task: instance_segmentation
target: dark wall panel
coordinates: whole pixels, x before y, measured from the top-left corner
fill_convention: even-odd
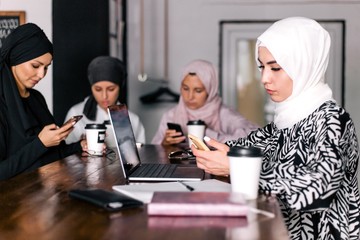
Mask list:
[[[105,0],[53,0],[53,39],[54,49],[53,72],[53,90],[54,116],[58,122],[63,122],[66,114],[71,106],[83,100],[86,96],[90,94],[90,86],[87,79],[87,67],[90,61],[96,56],[109,54],[109,3]]]

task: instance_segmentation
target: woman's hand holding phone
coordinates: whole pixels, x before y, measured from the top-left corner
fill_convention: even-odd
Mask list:
[[[164,140],[163,138],[162,145],[164,145],[165,146],[178,144],[184,142],[186,138],[186,137],[179,132],[177,132],[174,130],[167,129],[165,133]]]
[[[178,144],[183,142],[187,142],[185,140],[186,138],[182,131],[182,130],[180,125],[175,123],[167,123],[168,128],[165,132],[165,135],[161,145],[163,145],[167,146],[168,145],[173,145]]]
[[[197,167],[201,168],[207,173],[219,176],[229,176],[229,160],[227,156],[227,152],[229,151],[229,146],[223,143],[218,142],[215,140],[208,137],[204,137],[204,140],[208,146],[213,150],[209,151],[205,151],[199,150],[194,144],[190,147],[194,156],[195,154]]]
[[[78,115],[72,117],[63,124],[60,128],[54,124],[52,124],[45,126],[39,134],[38,136],[40,140],[46,147],[50,147],[59,145],[61,141],[65,140],[72,130],[74,125],[77,122],[82,118],[82,115]]]

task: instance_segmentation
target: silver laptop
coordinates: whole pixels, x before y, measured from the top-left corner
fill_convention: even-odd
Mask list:
[[[114,137],[117,141],[116,147],[124,176],[130,181],[201,181],[204,177],[204,171],[198,168],[194,165],[168,164],[157,164],[141,163],[133,131],[129,117],[127,106],[123,103],[118,105],[113,105],[108,107],[108,112],[111,124],[112,124]]]

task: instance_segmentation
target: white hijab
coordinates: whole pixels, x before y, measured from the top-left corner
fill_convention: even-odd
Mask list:
[[[325,82],[325,74],[329,60],[329,53],[331,41],[329,34],[321,25],[314,20],[302,17],[291,17],[276,22],[266,30],[263,34],[258,37],[255,54],[258,62],[258,49],[259,45],[264,46],[269,50],[277,62],[289,76],[293,81],[293,90],[291,95],[285,100],[281,102],[275,103],[275,111],[274,122],[279,129],[282,129],[290,127],[308,116],[325,102],[329,100],[333,100],[331,88]]]

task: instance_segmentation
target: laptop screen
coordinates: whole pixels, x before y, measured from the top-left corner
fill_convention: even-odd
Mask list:
[[[113,133],[115,137],[117,144],[117,148],[119,156],[123,164],[122,165],[127,177],[134,168],[140,164],[139,154],[137,150],[136,142],[130,120],[127,107],[125,104],[121,104],[117,105],[113,105],[108,107],[108,112],[111,123],[113,127]]]

